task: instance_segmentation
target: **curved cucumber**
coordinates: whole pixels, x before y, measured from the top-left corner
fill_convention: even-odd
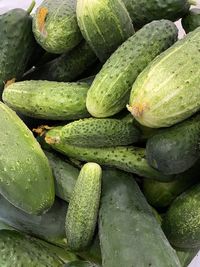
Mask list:
[[[62,128],[61,132],[62,140],[69,144],[73,145],[89,147],[104,147],[111,146],[128,145],[137,142],[140,138],[140,134],[139,130],[135,127],[133,123],[128,123],[121,120],[113,119],[102,119],[88,118],[90,119],[85,119],[73,122],[68,124]]]
[[[76,0],[58,0],[54,1],[48,0],[44,0],[41,5],[37,9],[33,19],[33,31],[36,39],[39,44],[47,51],[51,53],[60,54],[69,51],[75,47],[81,41],[82,37],[77,23],[76,14]]]
[[[48,81],[33,81],[25,81],[14,83],[10,85],[4,90],[3,97],[3,101],[9,106],[16,111],[27,116],[34,117],[39,119],[56,120],[67,120],[76,119],[89,116],[86,107],[86,98],[89,85],[85,83],[63,83]]]
[[[184,120],[189,117],[200,109],[200,94],[198,78],[200,74],[200,69],[196,66],[199,66],[200,62],[199,44],[200,40],[200,28],[197,28],[196,30],[190,33],[184,38],[180,40],[154,60],[138,77],[132,88],[130,99],[130,105],[129,109],[135,118],[142,124],[148,127],[155,128],[168,127]]]
[[[76,8],[78,24],[80,28],[82,34],[84,38],[88,43],[96,54],[99,59],[104,62],[115,50],[118,46],[131,36],[135,32],[128,12],[124,4],[121,0],[82,0],[77,0],[77,10]]]
[[[109,117],[121,111],[127,105],[131,88],[138,75],[154,58],[173,44],[177,38],[177,28],[172,22],[165,20],[155,21],[145,26],[121,45],[110,57],[96,76],[92,85],[88,92],[87,101],[87,106],[89,113],[95,117]]]
[[[101,168],[98,164],[94,163],[86,163],[82,168],[75,186],[69,205],[66,218],[66,231],[67,243],[70,249],[76,251],[80,251],[84,249],[91,243],[94,232],[96,226],[99,206],[101,190],[101,180],[102,172]]]
[[[149,266],[160,267],[179,267],[181,266],[174,250],[170,246],[162,230],[153,213],[151,208],[146,201],[132,175],[116,170],[106,170],[103,174],[103,186],[99,218],[99,233],[102,256],[102,265],[105,267],[109,267],[113,266],[118,267],[126,266],[127,267],[138,266],[145,267]]]
[[[200,26],[200,9],[198,8],[194,8],[192,9],[182,18],[181,22],[184,29],[186,33],[190,32],[194,30],[198,27]]]

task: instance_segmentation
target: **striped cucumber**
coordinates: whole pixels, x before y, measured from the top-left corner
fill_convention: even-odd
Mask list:
[[[155,21],[145,26],[121,45],[110,57],[96,76],[92,85],[88,92],[87,101],[87,106],[89,113],[95,117],[108,117],[113,115],[125,108],[129,98],[131,88],[138,75],[154,58],[173,44],[177,39],[177,28],[172,22],[165,20]]]
[[[116,48],[133,34],[134,30],[131,19],[127,10],[124,4],[121,0],[82,0],[77,0],[77,10],[76,8],[78,24],[80,28],[82,34],[84,38],[91,47],[98,57],[102,62],[106,61],[109,56],[114,52]]]
[[[82,168],[77,181],[73,192],[70,201],[67,213],[66,220],[66,231],[67,243],[70,249],[76,251],[81,251],[88,247],[92,240],[97,221],[101,190],[101,180],[102,172],[101,168],[98,164],[94,163],[86,163]]]
[[[3,97],[3,101],[9,106],[16,111],[27,116],[34,117],[39,119],[56,120],[67,120],[76,119],[89,116],[86,107],[86,98],[89,87],[89,85],[85,83],[62,83],[50,81],[25,81],[14,83],[6,87],[4,91]]]

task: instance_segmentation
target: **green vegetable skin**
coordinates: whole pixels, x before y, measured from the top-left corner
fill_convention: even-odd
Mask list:
[[[125,145],[127,145],[138,142],[140,138],[140,131],[135,127],[133,123],[128,123],[121,120],[113,119],[102,119],[88,118],[90,119],[85,119],[73,122],[68,124],[61,129],[61,135],[63,140],[68,144],[80,146],[91,147],[103,147]]]
[[[181,22],[183,27],[186,32],[186,33],[190,32],[194,30],[198,27],[200,26],[200,9],[198,8],[194,8],[192,9],[182,18]]]
[[[33,81],[24,81],[12,84],[6,87],[3,94],[3,101],[9,106],[16,111],[27,116],[34,117],[39,119],[58,120],[67,120],[76,119],[89,116],[86,107],[86,98],[89,87],[89,85],[85,83],[62,83],[50,81]]]
[[[168,127],[179,122],[180,122],[189,117],[200,109],[200,97],[199,82],[198,78],[200,74],[200,68],[197,67],[200,63],[200,53],[199,49],[200,35],[200,28],[197,28],[196,30],[189,34],[183,39],[179,41],[155,59],[138,77],[133,86],[130,99],[130,104],[129,109],[135,118],[142,124],[148,127],[155,128]]]
[[[124,266],[129,267],[136,266],[145,267],[149,266],[160,267],[170,267],[181,266],[174,250],[170,246],[160,226],[136,183],[131,175],[118,170],[106,170],[103,175],[103,188],[100,208],[99,223],[99,232],[103,263],[101,264],[105,267],[112,267],[110,266],[120,267]]]
[[[53,0],[55,1],[48,0],[44,0],[38,8],[33,18],[33,32],[36,39],[39,44],[47,51],[51,53],[60,54],[71,50],[81,41],[82,37],[77,23],[76,14],[76,0]]]
[[[177,39],[177,28],[172,22],[165,20],[155,21],[145,26],[121,45],[110,57],[96,76],[91,88],[89,89],[86,103],[88,110],[93,117],[108,117],[117,113],[123,109],[128,102],[131,87],[140,72],[158,55],[173,44]]]
[[[101,180],[102,172],[101,168],[98,164],[94,163],[86,163],[82,168],[77,181],[73,192],[70,201],[67,213],[66,220],[66,231],[67,243],[70,249],[76,251],[81,251],[88,247],[91,243],[96,225],[98,213],[100,199],[101,189]]]
[[[181,123],[170,128],[165,129],[160,131],[152,137],[148,139],[146,147],[147,159],[149,164],[154,168],[165,174],[174,174],[181,173],[193,166],[196,161],[200,158],[200,151],[199,147],[200,139],[200,116],[199,114]]]
[[[48,144],[54,149],[62,153],[63,154],[76,159],[84,161],[92,161],[102,165],[108,166],[112,166],[123,170],[128,172],[132,172],[140,176],[152,179],[163,181],[169,181],[175,178],[171,176],[164,175],[150,167],[146,160],[145,149],[141,148],[131,147],[119,147],[97,148],[81,147],[69,145],[64,142],[61,137],[60,130],[63,127],[57,127],[47,132],[45,139]]]
[[[132,35],[134,34],[134,30],[131,19],[127,10],[124,4],[121,0],[82,0],[77,0],[77,10],[76,8],[78,24],[80,28],[82,34],[85,39],[102,62],[106,61],[109,56],[116,50],[121,43],[122,43]]]
[[[1,163],[0,170],[0,193],[14,205],[30,214],[40,214],[48,210],[53,205],[55,193],[54,190],[54,182],[51,170],[48,161],[41,148],[30,131],[15,113],[9,108],[1,102],[0,105],[0,130],[1,134],[0,145],[0,159]]]
[[[198,184],[176,198],[177,199],[173,202],[168,211],[163,222],[163,228],[165,233],[172,245],[178,248],[186,249],[199,248],[200,246],[200,188],[200,184]]]

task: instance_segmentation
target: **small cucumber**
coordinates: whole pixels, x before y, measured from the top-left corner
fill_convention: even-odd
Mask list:
[[[200,9],[198,8],[194,8],[192,9],[182,18],[181,22],[184,29],[186,33],[190,32],[194,30],[198,27],[200,26]]]
[[[74,251],[79,251],[83,250],[90,245],[93,237],[97,221],[101,190],[101,180],[102,172],[101,168],[98,164],[94,163],[86,163],[82,168],[80,173],[70,200],[66,218],[66,232],[67,242],[70,249]]]
[[[90,119],[85,119],[73,122],[68,124],[62,128],[61,133],[62,139],[68,144],[80,146],[91,147],[105,147],[114,146],[127,145],[138,142],[140,137],[140,132],[132,123],[128,123],[121,120],[113,119],[102,119],[88,118]]]
[[[86,98],[89,87],[89,85],[85,83],[62,83],[50,81],[33,81],[25,81],[14,83],[6,87],[3,94],[3,101],[14,110],[23,114],[27,116],[34,117],[39,119],[56,120],[68,120],[82,118],[90,116],[86,108]]]

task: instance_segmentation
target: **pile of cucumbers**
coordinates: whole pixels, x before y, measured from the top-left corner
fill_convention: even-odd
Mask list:
[[[187,267],[200,249],[200,9],[190,7],[195,1],[187,0],[44,0],[34,13],[34,1],[27,10],[14,9],[0,15],[0,212],[0,267]],[[187,35],[178,41],[178,30],[174,22],[180,18]]]

